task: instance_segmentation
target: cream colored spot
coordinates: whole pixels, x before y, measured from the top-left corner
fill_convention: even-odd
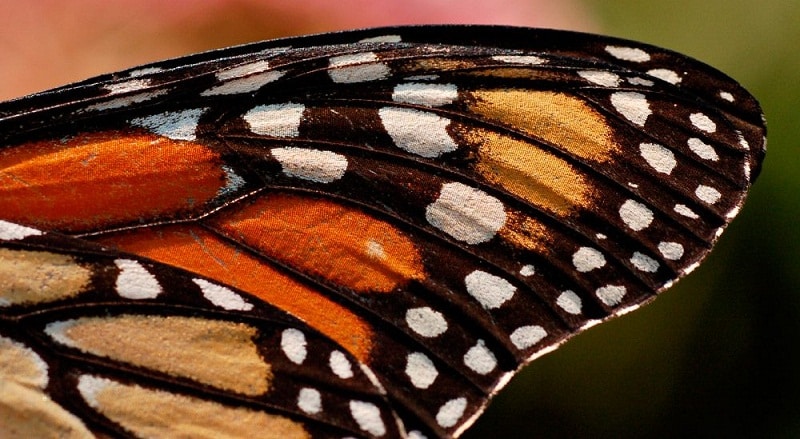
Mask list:
[[[466,409],[467,403],[466,398],[461,397],[450,400],[441,406],[436,416],[436,420],[439,425],[444,428],[454,427],[463,416]]]
[[[707,203],[711,204],[715,204],[721,197],[721,193],[716,189],[712,187],[704,185],[700,185],[695,189],[695,194],[698,198]]]
[[[680,83],[682,79],[679,74],[674,71],[667,69],[653,69],[648,71],[647,70],[647,74],[660,79],[671,84],[676,84]]]
[[[464,364],[473,371],[481,375],[486,375],[495,369],[497,365],[496,357],[490,349],[486,347],[484,340],[478,340],[476,344],[470,348],[464,356]]]
[[[639,63],[648,61],[651,59],[649,54],[642,49],[620,46],[606,46],[605,51],[614,57],[621,60],[635,62]]]
[[[2,220],[0,220],[0,239],[5,240],[20,240],[30,236],[35,236],[42,235],[43,232],[39,230]]]
[[[612,72],[604,71],[588,70],[590,71],[578,71],[578,75],[584,79],[594,84],[606,87],[615,87],[619,85],[621,81],[620,77]]]
[[[659,144],[643,143],[640,146],[640,151],[641,155],[650,166],[657,171],[669,175],[677,164],[676,160],[672,151]]]
[[[644,126],[648,118],[652,113],[648,101],[644,95],[640,93],[630,92],[616,92],[611,95],[611,102],[614,108],[623,116],[631,122],[639,126]]]
[[[361,429],[375,436],[383,436],[386,432],[385,425],[381,416],[380,410],[374,403],[359,401],[350,401],[349,406],[352,417],[357,423]]]
[[[124,428],[138,437],[153,437],[169,439],[205,437],[222,438],[298,439],[310,439],[310,435],[303,428],[301,424],[281,416],[239,407],[231,407],[197,398],[124,384],[104,378],[87,375],[82,375],[79,380],[78,389],[86,402],[101,414]]]
[[[425,355],[422,353],[417,352],[407,355],[405,373],[409,378],[414,387],[421,389],[426,389],[432,385],[438,376],[438,372],[432,361]]]
[[[113,262],[120,271],[115,284],[117,292],[120,296],[129,299],[139,300],[144,299],[152,299],[158,296],[163,290],[157,279],[145,268],[137,261],[128,259],[118,259]]]
[[[659,267],[659,263],[653,259],[639,252],[634,252],[630,260],[631,263],[639,270],[644,272],[653,273],[657,271]]]
[[[222,83],[206,90],[201,93],[202,96],[231,95],[234,94],[241,94],[254,92],[260,89],[264,86],[281,78],[286,73],[276,70],[268,71],[250,74],[249,76],[227,79]],[[221,76],[218,73],[218,78]]]
[[[678,260],[683,256],[684,252],[684,247],[680,243],[672,242],[660,242],[658,245],[659,252],[667,259],[672,260]]]
[[[476,299],[485,309],[495,309],[500,307],[514,296],[516,289],[510,282],[500,277],[485,272],[480,270],[476,270],[465,277],[465,284],[468,293]]]
[[[257,106],[247,112],[243,117],[252,132],[256,134],[267,136],[285,138],[297,137],[299,134],[299,126],[302,121],[305,108],[304,104],[289,103],[279,104],[263,105]]]
[[[654,218],[652,211],[644,205],[634,200],[628,200],[620,207],[619,212],[620,216],[624,223],[630,228],[635,231],[640,231],[648,227],[652,222]]]
[[[330,183],[340,179],[344,176],[348,166],[348,159],[343,155],[328,151],[294,147],[271,148],[270,152],[274,158],[280,162],[284,175],[320,183]]]
[[[451,120],[428,111],[422,111],[410,108],[390,107],[384,107],[379,110],[379,116],[384,127],[396,146],[408,152],[427,158],[437,157],[445,153],[455,151],[458,146],[447,131]]]
[[[321,395],[318,390],[310,388],[304,388],[300,390],[297,401],[297,406],[304,412],[310,414],[319,414],[322,410],[322,404]]]
[[[426,219],[430,224],[454,238],[469,244],[477,244],[488,241],[502,228],[506,220],[506,215],[503,204],[497,199],[480,190],[458,183],[443,183],[438,199],[426,207]]]
[[[399,84],[393,90],[392,98],[394,102],[431,107],[437,107],[453,103],[458,97],[458,90],[455,84],[445,84],[423,83],[412,82]]]
[[[719,94],[720,97],[725,100],[729,102],[733,102],[735,101],[734,97],[731,93],[723,91],[720,91]]]
[[[196,139],[196,131],[200,118],[206,109],[190,109],[186,110],[173,112],[167,112],[145,117],[135,118],[129,122],[133,125],[145,128],[156,134],[175,140],[185,140],[190,141]]]
[[[572,259],[573,264],[578,271],[584,273],[603,267],[606,263],[606,259],[601,252],[593,248],[587,247],[581,247],[573,254]]]
[[[282,350],[289,360],[296,364],[300,365],[305,361],[307,354],[307,342],[304,333],[294,328],[289,328],[282,331],[281,346]]]
[[[80,265],[70,256],[40,251],[16,250],[5,248],[0,248],[0,307],[24,304],[34,304],[50,302],[75,297],[86,291],[91,281],[91,271]],[[21,277],[20,273],[26,274]]]
[[[521,350],[526,349],[533,346],[546,337],[547,333],[543,327],[536,325],[531,325],[527,326],[522,326],[513,331],[509,338],[516,347]]]
[[[92,439],[96,436],[90,432],[80,419],[54,402],[40,389],[16,382],[0,375],[0,438],[10,438],[27,439],[32,438],[85,439]]]
[[[446,331],[448,327],[447,321],[441,313],[428,307],[410,308],[406,314],[406,322],[413,331],[422,336],[428,338],[437,337]]]
[[[576,315],[581,313],[582,303],[580,297],[571,290],[568,290],[561,293],[557,299],[556,304],[561,308],[568,313]]]
[[[519,270],[520,275],[527,277],[528,277],[535,274],[535,268],[533,265],[527,264],[529,265],[525,265]]]
[[[511,64],[532,65],[536,65],[543,64],[547,62],[547,60],[540,57],[529,55],[498,55],[492,57],[492,59],[498,61]]]
[[[597,289],[595,293],[598,298],[607,306],[614,306],[619,304],[622,300],[626,293],[626,288],[623,286],[610,285],[606,285]]]
[[[717,161],[719,158],[715,150],[711,145],[707,144],[700,139],[696,138],[690,138],[687,142],[690,149],[701,158],[713,161]]]
[[[715,133],[717,128],[716,125],[709,117],[704,114],[700,113],[694,113],[689,116],[690,120],[695,127],[705,132],[710,133]]]
[[[5,381],[12,381],[18,384],[33,388],[44,389],[47,385],[49,380],[48,373],[48,367],[42,358],[31,349],[19,342],[5,337],[0,336],[0,382]]]
[[[152,315],[122,315],[106,317],[87,317],[48,324],[45,329],[46,333],[57,342],[84,352],[179,377],[187,378],[217,388],[252,396],[265,394],[269,389],[272,378],[271,366],[262,359],[253,340],[258,330],[248,325],[207,319],[175,316],[164,317]]]
[[[339,351],[332,351],[329,358],[329,366],[334,374],[340,378],[344,379],[348,379],[354,376],[351,363],[343,353]]]
[[[376,54],[371,52],[363,52],[361,53],[351,54],[333,57],[329,61],[329,77],[336,83],[355,83],[379,80],[387,78],[391,73],[390,67],[380,62]]]

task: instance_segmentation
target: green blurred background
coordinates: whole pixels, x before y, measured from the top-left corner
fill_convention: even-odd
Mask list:
[[[178,0],[172,1],[40,0],[28,2],[0,2],[0,97],[8,98],[146,62],[206,49],[274,37],[363,26],[427,22],[488,22],[590,30],[659,45],[696,57],[736,78],[760,100],[768,121],[769,150],[765,167],[744,208],[704,265],[649,306],[591,330],[530,365],[497,397],[489,409],[464,438],[800,438],[800,268],[800,220],[800,148],[800,1],[794,0],[663,0],[505,0],[499,1],[445,0],[344,0],[331,2],[291,0]]]

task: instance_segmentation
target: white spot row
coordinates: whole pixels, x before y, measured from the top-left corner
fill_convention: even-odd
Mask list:
[[[281,334],[281,348],[285,356],[293,363],[300,365],[305,361],[308,352],[307,341],[303,332],[294,328],[287,328]],[[354,376],[352,363],[348,359],[345,354],[339,351],[332,351],[329,357],[329,366],[332,372],[341,379],[349,379]]]

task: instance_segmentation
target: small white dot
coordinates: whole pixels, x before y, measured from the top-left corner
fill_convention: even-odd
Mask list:
[[[607,238],[607,236],[605,234],[601,233],[598,233],[595,235],[597,239],[602,240],[608,239]]]
[[[500,61],[506,63],[514,64],[533,65],[537,65],[542,64],[547,62],[547,60],[539,57],[527,55],[499,55],[491,57],[493,60]]]
[[[582,303],[580,297],[571,290],[568,290],[561,293],[557,299],[556,304],[568,313],[576,315],[581,313]]]
[[[654,217],[653,212],[644,205],[634,200],[628,200],[625,201],[619,210],[620,217],[628,227],[635,231],[640,231],[648,227],[652,222]]]
[[[644,272],[653,273],[657,271],[659,267],[659,263],[655,260],[639,252],[634,252],[633,256],[631,257],[630,262],[639,270]]]
[[[695,195],[701,200],[707,203],[711,204],[715,204],[721,197],[721,193],[716,189],[712,187],[703,185],[699,185],[695,191]]]
[[[460,397],[461,398],[452,399],[441,406],[436,416],[436,420],[439,425],[444,428],[449,428],[455,426],[461,418],[466,410],[467,402],[466,398]]]
[[[305,361],[307,353],[307,344],[305,336],[301,331],[293,328],[289,328],[282,331],[281,346],[282,350],[289,360],[296,364],[301,364]]]
[[[719,158],[715,150],[711,145],[707,144],[700,139],[696,138],[690,138],[687,142],[690,149],[697,155],[701,158],[706,160],[717,161]]]
[[[453,103],[458,97],[458,90],[455,84],[446,84],[424,83],[411,82],[409,83],[402,83],[395,86],[392,96],[393,101],[397,102],[430,107],[437,107]]]
[[[408,355],[407,358],[405,372],[411,381],[412,384],[417,388],[426,389],[432,385],[438,376],[438,372],[432,361],[425,355],[422,353],[416,352]]]
[[[472,370],[481,375],[486,375],[495,369],[497,365],[497,361],[495,356],[491,350],[485,346],[484,340],[478,340],[476,344],[468,350],[468,351],[464,356],[464,364]]]
[[[618,59],[626,61],[637,62],[645,62],[651,59],[649,54],[643,50],[638,48],[625,47],[621,46],[606,46],[605,51]]]
[[[509,338],[516,347],[521,350],[526,349],[536,344],[548,335],[547,334],[546,330],[540,326],[536,325],[529,325],[520,327],[513,331]]]
[[[353,54],[331,57],[329,61],[330,69],[328,73],[331,79],[337,83],[355,83],[379,80],[386,78],[392,73],[388,66],[380,62],[376,54],[372,52],[362,52]]]
[[[406,314],[406,322],[411,329],[418,334],[424,337],[430,338],[439,336],[446,331],[448,327],[447,322],[441,313],[428,307],[417,308],[409,309]]]
[[[516,289],[511,283],[504,279],[486,272],[480,270],[476,270],[465,277],[465,285],[468,293],[476,299],[485,309],[495,309],[500,307],[514,296]]]
[[[610,285],[606,285],[597,289],[595,293],[598,298],[607,306],[614,306],[619,304],[622,300],[626,293],[626,288],[623,286]]]
[[[611,95],[611,102],[615,109],[623,116],[631,122],[639,126],[644,126],[648,118],[652,113],[647,98],[642,93],[628,92],[616,92]]]
[[[310,414],[316,414],[322,411],[321,393],[315,389],[308,388],[304,388],[300,390],[297,401],[297,406],[304,412]]]
[[[684,247],[680,243],[672,242],[660,242],[658,245],[659,252],[667,259],[672,260],[676,260],[680,259],[683,255],[684,251]]]
[[[198,278],[191,279],[201,290],[204,297],[216,306],[228,310],[249,311],[254,307],[241,296],[226,287]]]
[[[671,84],[676,84],[680,83],[682,79],[679,74],[671,70],[667,69],[653,69],[648,71],[647,70],[647,74],[660,79]]]
[[[375,436],[383,436],[386,432],[385,425],[381,416],[380,410],[374,403],[359,401],[350,401],[349,406],[351,414],[361,430],[365,431]]]
[[[591,83],[605,87],[615,87],[619,85],[621,81],[621,77],[611,72],[590,70],[592,71],[579,71],[577,72],[579,76]]]
[[[699,218],[699,215],[697,214],[687,206],[686,206],[682,204],[676,204],[674,208],[674,211],[680,214],[689,218],[695,219]]]
[[[720,91],[719,94],[720,97],[725,100],[729,102],[734,102],[734,97],[731,93],[723,91]]]
[[[587,247],[581,247],[573,254],[572,259],[573,264],[579,272],[585,273],[604,266],[606,262],[605,258],[601,252],[593,248]]]
[[[535,274],[535,268],[533,265],[527,264],[529,265],[524,265],[519,271],[520,275],[527,277],[531,276]]]
[[[661,145],[650,143],[642,143],[640,146],[640,154],[650,166],[658,172],[669,175],[677,164],[675,157],[672,151]]]
[[[714,133],[716,130],[716,124],[707,116],[701,113],[694,113],[689,116],[692,123],[695,127],[703,131],[710,133]]]
[[[351,363],[343,353],[339,351],[332,351],[329,360],[329,366],[334,374],[343,379],[348,379],[353,377],[353,372]]]

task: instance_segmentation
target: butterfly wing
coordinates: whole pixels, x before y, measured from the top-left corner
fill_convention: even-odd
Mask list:
[[[7,261],[26,260],[29,251],[74,258],[63,264],[88,266],[89,281],[68,298],[50,288],[41,302],[6,297],[2,315],[4,340],[41,358],[51,382],[43,388],[52,399],[80,417],[87,430],[140,436],[148,433],[129,421],[143,415],[129,405],[118,411],[95,395],[108,386],[118,395],[136,388],[274,416],[312,436],[457,437],[478,415],[518,368],[589,326],[642,305],[697,265],[739,208],[764,156],[764,125],[757,102],[733,80],[703,64],[668,51],[627,41],[568,32],[499,27],[428,26],[378,29],[286,39],[206,53],[108,75],[0,105],[0,204]],[[221,383],[199,371],[204,345],[231,336],[251,351],[221,354],[275,370],[268,386]],[[131,354],[152,339],[183,359],[159,363]],[[125,334],[148,334],[114,352],[100,349]],[[223,290],[239,308],[228,309],[206,296],[208,290]],[[101,341],[76,341],[67,332],[82,326]],[[169,341],[157,334],[192,334],[212,334]],[[351,381],[336,374],[350,364]]]

